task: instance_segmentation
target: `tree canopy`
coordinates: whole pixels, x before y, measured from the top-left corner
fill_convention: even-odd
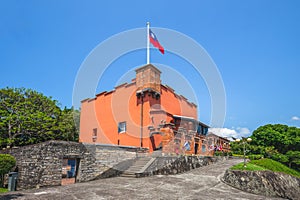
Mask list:
[[[265,156],[273,159],[289,166],[299,171],[300,171],[300,128],[290,127],[286,125],[278,124],[267,124],[256,129],[251,136],[252,140],[251,144],[247,144],[247,148],[250,149],[251,154],[261,154]],[[231,143],[231,147],[234,152],[235,150],[237,154],[242,152],[239,145],[235,143]]]
[[[78,138],[78,131],[76,128],[73,118],[74,108],[69,109],[65,108],[61,109],[57,101],[38,92],[30,89],[20,88],[6,88],[0,90],[0,146],[15,146],[32,144],[53,139],[68,140],[76,141]],[[79,111],[76,111],[78,116]]]
[[[290,167],[300,170],[300,129],[295,127],[290,127],[286,125],[278,124],[268,124],[260,127],[254,131],[251,137],[253,140],[253,146],[262,149],[265,147],[264,153],[269,157],[282,163],[286,164]]]

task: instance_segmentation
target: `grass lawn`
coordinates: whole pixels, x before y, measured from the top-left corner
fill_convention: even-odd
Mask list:
[[[244,162],[240,163],[231,167],[230,169],[235,170],[248,170],[253,171],[264,170],[268,170],[265,168],[251,163],[247,163],[246,168],[244,168],[244,163],[242,163]]]
[[[255,160],[251,161],[251,163],[264,167],[269,170],[276,172],[281,172],[295,176],[300,177],[300,172],[299,172],[284,165],[278,162],[271,159],[270,159],[264,158],[266,159]]]
[[[8,190],[7,188],[1,188],[0,186],[0,193],[4,193],[9,191]]]
[[[243,163],[240,163],[236,165],[231,167],[230,169],[235,170],[249,170],[253,171],[260,170],[268,170],[276,172],[280,172],[284,173],[298,177],[300,177],[300,172],[299,172],[288,167],[276,161],[270,159],[264,158],[266,159],[254,160],[253,160],[247,163],[247,167],[245,168],[243,167]]]

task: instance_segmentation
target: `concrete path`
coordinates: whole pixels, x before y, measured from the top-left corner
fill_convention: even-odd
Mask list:
[[[212,199],[224,200],[235,199],[245,200],[248,199],[254,200],[271,199],[280,199],[278,198],[270,198],[247,193],[231,187],[220,181],[220,179],[227,168],[237,163],[241,162],[241,160],[234,159],[222,162],[221,162],[193,170],[183,174],[164,176],[161,175],[157,176],[142,178],[132,178],[120,177],[98,180],[85,183],[79,183],[72,185],[47,188],[43,188],[36,190],[30,190],[10,193],[0,196],[0,200],[13,199],[25,199],[40,200],[51,199],[60,200],[58,199],[67,200],[81,199],[88,200],[115,199],[188,199],[203,199],[207,200]]]

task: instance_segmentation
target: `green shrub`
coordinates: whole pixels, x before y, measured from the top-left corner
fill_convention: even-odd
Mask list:
[[[5,174],[6,174],[15,166],[16,162],[15,158],[12,156],[8,154],[0,154],[0,183],[2,187],[3,183],[3,179]]]
[[[217,156],[232,156],[232,154],[233,153],[229,152],[215,151],[214,155]]]
[[[214,155],[217,156],[223,156],[223,152],[219,151],[215,151]]]
[[[244,156],[245,155],[239,154],[231,154],[235,157],[243,158]],[[245,158],[249,159],[248,158],[248,156],[246,154]]]
[[[264,155],[258,154],[256,155],[254,154],[250,155],[247,157],[251,160],[258,160],[264,157],[262,156]]]
[[[4,193],[9,191],[8,190],[7,188],[0,188],[0,193]]]
[[[288,156],[284,155],[285,154],[276,153],[272,155],[271,158],[273,160],[277,161],[281,163],[288,163],[289,159]]]

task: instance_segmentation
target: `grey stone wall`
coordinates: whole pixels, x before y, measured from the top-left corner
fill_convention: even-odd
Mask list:
[[[146,169],[144,173],[137,175],[140,177],[144,176],[159,175],[177,174],[192,170],[193,169],[212,164],[221,160],[225,160],[229,158],[225,157],[220,157],[200,156],[182,155],[180,156],[165,156],[157,157],[155,161]]]
[[[261,194],[266,196],[279,197],[291,199],[295,199],[295,200],[300,198],[300,179],[286,174],[269,171],[247,171],[231,170],[227,170],[224,175],[223,180],[230,185],[234,187],[242,190],[248,192],[256,194]]]
[[[102,175],[102,177],[113,175],[108,173],[117,163],[128,160],[133,159],[137,156],[137,148],[131,148],[100,145],[86,145],[74,142],[58,141],[48,141],[46,142],[17,148],[13,148],[0,151],[0,153],[5,153],[13,155],[17,161],[18,181],[17,186],[17,190],[37,187],[61,185],[62,175],[62,166],[63,158],[75,158],[80,160],[77,175],[76,182],[83,182],[92,180]]]
[[[95,155],[96,161],[98,163],[101,165],[104,165],[108,167],[112,167],[124,160],[136,158],[138,155],[137,148],[126,147],[122,146],[112,146],[108,145],[92,144],[84,144],[84,145],[88,150],[88,151],[94,155]]]
[[[62,166],[63,158],[75,158],[80,159],[80,163],[78,169],[77,182],[92,180],[98,172],[94,170],[96,168],[95,164],[95,160],[94,156],[89,153],[85,147],[85,146],[79,143],[72,142],[58,141],[48,141],[46,142],[17,148],[7,149],[1,152],[0,153],[7,153],[12,155],[16,158],[18,175],[17,189],[24,189],[36,187],[51,186],[60,185],[62,178]]]

